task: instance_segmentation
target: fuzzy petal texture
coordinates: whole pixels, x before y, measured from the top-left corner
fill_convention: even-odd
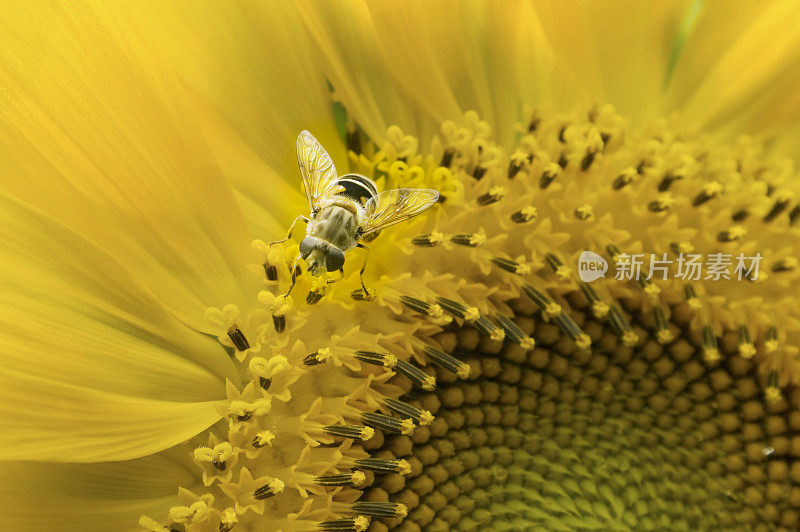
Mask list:
[[[547,40],[539,16],[531,6],[521,2],[512,2],[503,7],[487,2],[431,2],[413,1],[400,4],[380,2],[367,2],[362,9],[366,10],[378,41],[376,45],[366,47],[367,53],[374,48],[382,53],[385,67],[414,108],[425,110],[427,119],[437,124],[471,109],[477,111],[504,140],[511,140],[513,131],[511,127],[521,116],[523,102],[544,101],[556,104],[562,94],[576,92],[556,90],[569,82],[564,72],[557,69],[550,44]],[[330,12],[319,18],[330,25],[337,39],[335,48],[358,48],[348,28],[340,25],[341,17]],[[383,91],[370,72],[357,72],[357,78],[378,96]],[[426,128],[419,124],[409,131],[428,139]],[[391,123],[399,119],[394,116],[386,116]],[[381,105],[390,95],[381,96]]]
[[[200,6],[147,2],[136,5],[134,15],[167,53],[171,65],[200,100],[204,100],[211,108],[199,113],[200,125],[209,137],[209,143],[232,186],[248,221],[259,238],[269,239],[286,231],[286,224],[298,214],[294,199],[302,199],[302,189],[293,140],[301,130],[308,130],[328,148],[341,173],[346,171],[346,154],[334,121],[331,93],[325,73],[317,67],[314,50],[292,2],[234,2],[214,0]]]
[[[574,75],[587,103],[611,103],[624,114],[640,122],[658,116],[661,110],[659,105],[668,70],[669,59],[683,19],[691,3],[684,0],[673,0],[658,2],[632,2],[616,0],[602,3],[571,0],[566,2],[556,1],[536,2],[536,8],[548,39],[554,48],[557,62],[563,65]]]
[[[12,2],[0,10],[0,84],[3,96],[0,100],[0,157],[3,161],[2,186],[7,191],[51,215],[129,267],[181,320],[199,330],[208,330],[202,316],[206,307],[235,303],[244,308],[254,286],[244,267],[250,238],[227,182],[215,161],[186,102],[186,93],[157,47],[126,13],[124,4],[114,4],[114,10],[106,11],[102,4],[80,3],[68,6],[45,2],[28,3]]]
[[[121,532],[142,530],[137,524],[140,515],[164,515],[176,502],[175,496],[179,485],[191,487],[198,482],[189,465],[174,452],[169,452],[129,461],[93,464],[45,464],[33,462],[0,462],[0,507],[3,513],[3,528],[17,532],[63,531],[102,532],[112,530]]]
[[[430,134],[435,119],[431,116],[431,108],[436,108],[439,112],[446,113],[458,110],[457,103],[452,97],[441,72],[416,73],[431,76],[438,90],[430,93],[430,105],[420,106],[405,93],[400,82],[391,70],[391,59],[385,55],[379,29],[368,4],[362,0],[351,2],[313,2],[300,0],[296,5],[305,26],[315,45],[316,66],[325,72],[334,88],[336,98],[342,102],[348,113],[371,138],[381,141],[385,136],[386,128],[395,122],[408,132],[427,127]]]
[[[4,294],[0,304],[0,418],[6,431],[0,445],[3,458],[84,462],[131,458],[157,452],[195,435],[219,419],[214,401],[225,397],[224,378],[235,371],[229,358],[216,342],[181,323],[126,266],[49,216],[0,193],[0,291]]]
[[[299,214],[308,214],[308,202],[304,194],[296,158],[293,171],[283,175],[269,165],[223,115],[203,98],[196,95],[193,99],[201,125],[222,168],[226,169],[238,206],[254,236],[268,242],[284,238],[291,223]],[[286,133],[282,143],[286,146],[294,146],[295,131]],[[340,157],[334,162],[342,175],[347,167],[344,157]],[[341,146],[341,142],[334,142],[333,146]],[[301,232],[299,225],[296,234]]]
[[[800,100],[797,88],[800,81],[800,5],[790,0],[772,0],[760,3],[709,1],[699,13],[695,28],[688,37],[677,63],[667,96],[669,106],[679,109],[698,126],[720,130],[729,136],[742,132],[755,134],[762,133],[774,138],[793,128],[800,116]]]
[[[386,125],[397,123],[406,131],[420,136],[424,146],[434,124],[473,108],[490,124],[504,142],[513,138],[512,124],[522,118],[522,104],[545,104],[568,108],[580,101],[610,102],[642,119],[654,110],[664,84],[672,45],[688,2],[678,1],[657,4],[617,2],[610,4],[547,2],[508,2],[501,5],[490,2],[412,2],[395,3],[362,1],[354,2],[300,2],[303,19],[318,46],[322,64],[347,109],[372,137],[382,139]],[[629,77],[636,72],[635,84]]]

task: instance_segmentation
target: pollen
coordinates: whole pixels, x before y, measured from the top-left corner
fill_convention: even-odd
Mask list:
[[[732,242],[740,239],[747,234],[747,230],[742,226],[738,225],[734,225],[727,229],[718,233],[717,238],[720,242]]]
[[[538,209],[533,206],[527,206],[519,210],[512,213],[510,217],[513,222],[517,223],[522,224],[534,221],[538,215]]]
[[[221,420],[193,444],[192,459],[202,473],[204,494],[191,497],[184,489],[170,514],[140,521],[146,529],[235,530],[239,527],[286,530],[793,530],[800,526],[800,475],[795,464],[800,452],[798,334],[796,233],[800,217],[798,178],[788,164],[768,158],[751,138],[729,145],[697,136],[666,119],[635,129],[610,106],[598,105],[565,113],[531,108],[513,144],[501,146],[476,112],[443,123],[428,147],[394,125],[383,139],[369,140],[354,126],[348,130],[350,171],[362,173],[386,188],[436,188],[442,201],[423,215],[384,231],[370,242],[370,265],[360,287],[359,264],[348,256],[341,281],[316,285],[298,278],[294,300],[284,297],[293,258],[254,243],[259,257],[251,269],[264,284],[253,311],[231,305],[205,313],[240,374],[229,382]],[[677,263],[691,255],[731,257],[716,279],[707,259],[699,272],[678,271]],[[588,281],[581,276],[579,256],[591,250],[608,263],[604,276]],[[643,257],[639,275],[619,275],[622,257]],[[673,261],[666,273],[648,270],[651,256]],[[759,253],[763,257],[757,272],[749,259]]]
[[[199,523],[205,521],[208,517],[209,509],[204,501],[198,501],[188,507],[184,506],[178,506],[170,508],[170,516],[175,523]]]
[[[552,162],[548,162],[545,166],[541,174],[539,182],[539,186],[542,190],[546,188],[562,173],[562,167],[558,163]]]
[[[575,216],[580,220],[589,222],[594,221],[594,209],[592,205],[588,204],[584,204],[579,207],[575,209]]]
[[[273,496],[284,491],[285,486],[283,482],[279,479],[271,479],[268,483],[254,490],[253,494],[255,498],[260,500],[269,497]]]
[[[488,192],[478,197],[476,201],[478,205],[484,206],[492,204],[497,202],[504,198],[507,193],[507,189],[502,186],[496,186],[491,188]]]
[[[562,312],[562,307],[558,304],[554,302],[549,302],[544,310],[547,315],[551,317],[558,317]]]
[[[266,430],[257,433],[253,439],[252,444],[253,448],[260,448],[271,444],[275,437],[275,434],[270,431]]]
[[[743,343],[739,345],[739,353],[743,358],[748,359],[752,358],[756,354],[756,350],[755,346],[751,343]]]
[[[426,247],[437,247],[445,240],[445,236],[441,232],[433,231],[433,232],[417,236],[412,239],[412,243],[417,246]]]

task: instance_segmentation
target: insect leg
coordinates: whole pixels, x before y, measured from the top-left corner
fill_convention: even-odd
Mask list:
[[[291,238],[294,227],[299,220],[301,220],[308,224],[309,220],[307,217],[301,215],[295,219],[290,227],[286,238],[276,241],[272,242],[268,244],[270,246],[284,242]]]
[[[292,265],[291,270],[291,283],[289,288],[284,296],[287,297],[290,293],[295,285],[296,280],[297,276],[297,267],[296,269],[297,264],[300,259],[300,254],[295,259]],[[302,273],[302,270],[299,272]]]
[[[355,246],[366,250],[366,254],[361,268],[359,273],[361,285],[363,290],[366,297],[369,298],[371,295],[364,284],[363,279],[363,274],[366,268],[366,266],[369,255],[370,248],[363,244],[359,243]]]
[[[332,284],[341,281],[344,277],[344,273],[343,268],[341,268],[339,269],[340,277],[336,279],[330,279],[326,281],[328,285],[329,284]]]

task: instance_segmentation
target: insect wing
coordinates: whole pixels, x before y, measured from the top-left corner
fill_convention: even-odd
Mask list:
[[[296,147],[298,163],[302,175],[305,192],[307,196],[311,212],[317,212],[321,199],[333,195],[336,191],[337,174],[333,161],[323,147],[308,131],[304,130],[297,136]]]
[[[423,212],[434,205],[440,196],[438,191],[426,189],[396,189],[383,192],[368,200],[364,206],[366,217],[361,229],[364,235],[378,231],[389,226],[409,219]]]

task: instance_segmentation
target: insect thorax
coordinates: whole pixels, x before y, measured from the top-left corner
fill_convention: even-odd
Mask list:
[[[308,228],[308,234],[329,242],[341,249],[345,252],[355,246],[358,226],[358,214],[360,207],[351,200],[346,198],[338,198],[322,206],[319,212],[313,219]]]

